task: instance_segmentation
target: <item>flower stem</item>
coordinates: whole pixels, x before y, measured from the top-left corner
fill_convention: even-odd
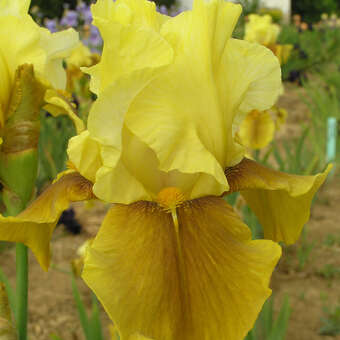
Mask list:
[[[18,333],[18,340],[27,340],[27,327],[28,305],[28,249],[25,245],[21,243],[17,243],[16,246],[16,309],[16,322]]]
[[[15,316],[16,326],[18,334],[18,340],[27,340],[27,330],[28,308],[28,248],[24,244],[20,243],[16,243],[16,296],[15,311]],[[24,207],[16,202],[18,204],[7,204],[7,211],[10,216],[15,216],[22,211]]]

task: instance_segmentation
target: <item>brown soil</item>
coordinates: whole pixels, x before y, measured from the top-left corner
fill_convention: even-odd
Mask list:
[[[311,254],[304,268],[300,271],[298,267],[297,253],[302,241],[291,247],[284,249],[284,256],[273,276],[272,286],[275,297],[275,307],[278,309],[285,294],[289,295],[292,312],[288,332],[286,339],[293,340],[315,340],[340,339],[340,336],[333,337],[322,336],[318,334],[321,324],[320,319],[323,315],[323,307],[336,305],[340,299],[340,277],[326,278],[318,273],[328,264],[340,269],[340,220],[338,211],[340,204],[340,183],[338,175],[323,188],[312,210],[311,219],[307,226],[307,234],[305,244],[314,244]],[[77,236],[72,236],[64,232],[62,226],[58,227],[54,234],[52,243],[53,255],[53,268],[47,273],[43,272],[33,257],[30,257],[30,299],[29,332],[31,340],[49,340],[51,334],[56,334],[64,340],[84,340],[72,294],[71,281],[69,276],[62,271],[70,271],[70,262],[76,255],[77,248],[88,238],[95,235],[106,211],[107,207],[99,202],[91,209],[84,208],[84,204],[76,204],[77,217],[84,227],[82,234]],[[299,123],[308,119],[308,110],[301,100],[300,95],[302,90],[288,83],[279,104],[289,111],[288,121],[282,134],[295,137],[300,132]],[[0,259],[0,266],[9,277],[14,286],[15,264],[14,248],[4,250]],[[79,278],[78,285],[86,303],[89,307],[91,296],[89,290]],[[109,339],[108,330],[109,320],[102,311],[102,321],[104,326],[105,338]],[[334,235],[338,241],[332,246],[327,246],[324,242],[328,235]]]

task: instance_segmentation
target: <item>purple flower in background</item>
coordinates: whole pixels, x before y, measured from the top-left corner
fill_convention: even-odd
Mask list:
[[[165,5],[161,5],[158,9],[158,13],[159,12],[162,14],[168,15],[168,10],[166,6]]]
[[[82,12],[82,16],[85,23],[86,24],[90,24],[92,21],[92,13],[90,7],[86,7]]]
[[[102,44],[102,39],[100,35],[99,31],[97,27],[91,25],[90,32],[90,36],[89,41],[90,39],[90,44],[94,46],[98,46]]]
[[[49,31],[53,33],[57,31],[57,23],[56,19],[50,19],[46,18],[44,21],[44,25]]]
[[[75,27],[77,27],[78,23],[78,15],[77,11],[71,10],[67,10],[64,15],[60,22],[62,26]]]
[[[86,10],[87,5],[86,4],[82,2],[78,2],[77,7],[76,5],[76,9],[78,12],[82,12],[85,8]]]

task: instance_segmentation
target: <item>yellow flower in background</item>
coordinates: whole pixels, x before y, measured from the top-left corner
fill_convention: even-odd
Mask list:
[[[172,18],[156,13],[155,3],[144,0],[99,0],[92,8],[95,23],[99,28],[104,39],[104,48],[101,62],[88,70],[91,75],[91,87],[98,97],[91,110],[88,121],[88,129],[70,140],[68,151],[72,169],[64,174],[21,214],[14,218],[0,218],[0,240],[23,242],[31,248],[44,269],[48,268],[50,256],[49,241],[58,218],[70,202],[94,198],[113,203],[95,239],[87,249],[83,278],[96,294],[120,333],[121,339],[186,340],[198,339],[215,340],[242,340],[253,325],[264,302],[271,292],[268,287],[271,274],[281,254],[281,248],[274,241],[295,242],[308,219],[312,198],[325,179],[329,168],[322,174],[307,177],[290,175],[268,169],[244,157],[245,148],[237,142],[236,133],[244,117],[253,110],[263,111],[273,107],[281,87],[279,62],[268,49],[258,44],[232,39],[231,34],[241,12],[241,6],[219,0],[196,0],[193,9]],[[239,190],[263,225],[266,240],[251,240],[251,231],[221,196]]]
[[[269,46],[275,44],[277,41],[278,36],[281,30],[280,26],[272,22],[272,18],[269,14],[261,16],[256,14],[250,14],[248,17],[248,21],[245,26],[245,35],[244,39],[247,41],[254,42],[258,43],[262,45]]]
[[[264,148],[273,140],[275,131],[275,124],[272,118],[270,112],[266,111],[261,112],[256,110],[252,110],[241,123],[240,128],[238,132],[238,136],[241,144],[248,148],[255,150]]]
[[[277,44],[277,39],[281,30],[280,26],[272,22],[272,18],[269,14],[261,16],[256,14],[250,14],[248,17],[248,21],[245,26],[245,33],[244,40],[251,42],[255,42],[270,48],[273,52],[278,58],[281,64],[286,63],[290,55],[293,45],[283,45]]]
[[[1,0],[0,5],[0,77],[2,81],[0,91],[0,127],[3,127],[4,123],[11,113],[9,109],[9,103],[14,85],[16,73],[19,67],[25,64],[33,65],[35,77],[46,86],[56,89],[65,89],[66,83],[66,74],[62,65],[63,58],[67,57],[71,50],[78,43],[78,35],[73,29],[51,34],[47,29],[41,27],[35,23],[28,13],[28,8],[31,1],[25,0]]]
[[[242,145],[249,149],[256,150],[264,148],[274,139],[275,132],[281,129],[282,125],[284,125],[286,121],[287,116],[287,112],[285,109],[274,106],[271,109],[263,111],[254,110],[248,113],[246,117],[239,126],[239,130],[237,131],[236,138],[239,142]]]
[[[81,71],[81,67],[89,67],[94,65],[98,63],[100,59],[99,55],[90,51],[91,50],[80,41],[77,46],[73,49],[71,55],[66,59],[67,71],[67,88],[71,93],[74,88],[74,82],[79,79],[83,76],[83,72]]]
[[[88,67],[92,66],[98,62],[100,57],[98,56],[100,55],[91,52],[90,49],[81,42],[79,42],[77,46],[73,49],[69,57],[65,59],[68,67],[70,66],[75,67],[79,69],[82,67]]]

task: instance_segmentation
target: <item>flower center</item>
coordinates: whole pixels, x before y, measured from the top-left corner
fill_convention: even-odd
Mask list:
[[[170,212],[174,210],[179,206],[185,201],[185,197],[181,190],[175,187],[166,187],[159,192],[157,196],[157,203],[168,212]]]

